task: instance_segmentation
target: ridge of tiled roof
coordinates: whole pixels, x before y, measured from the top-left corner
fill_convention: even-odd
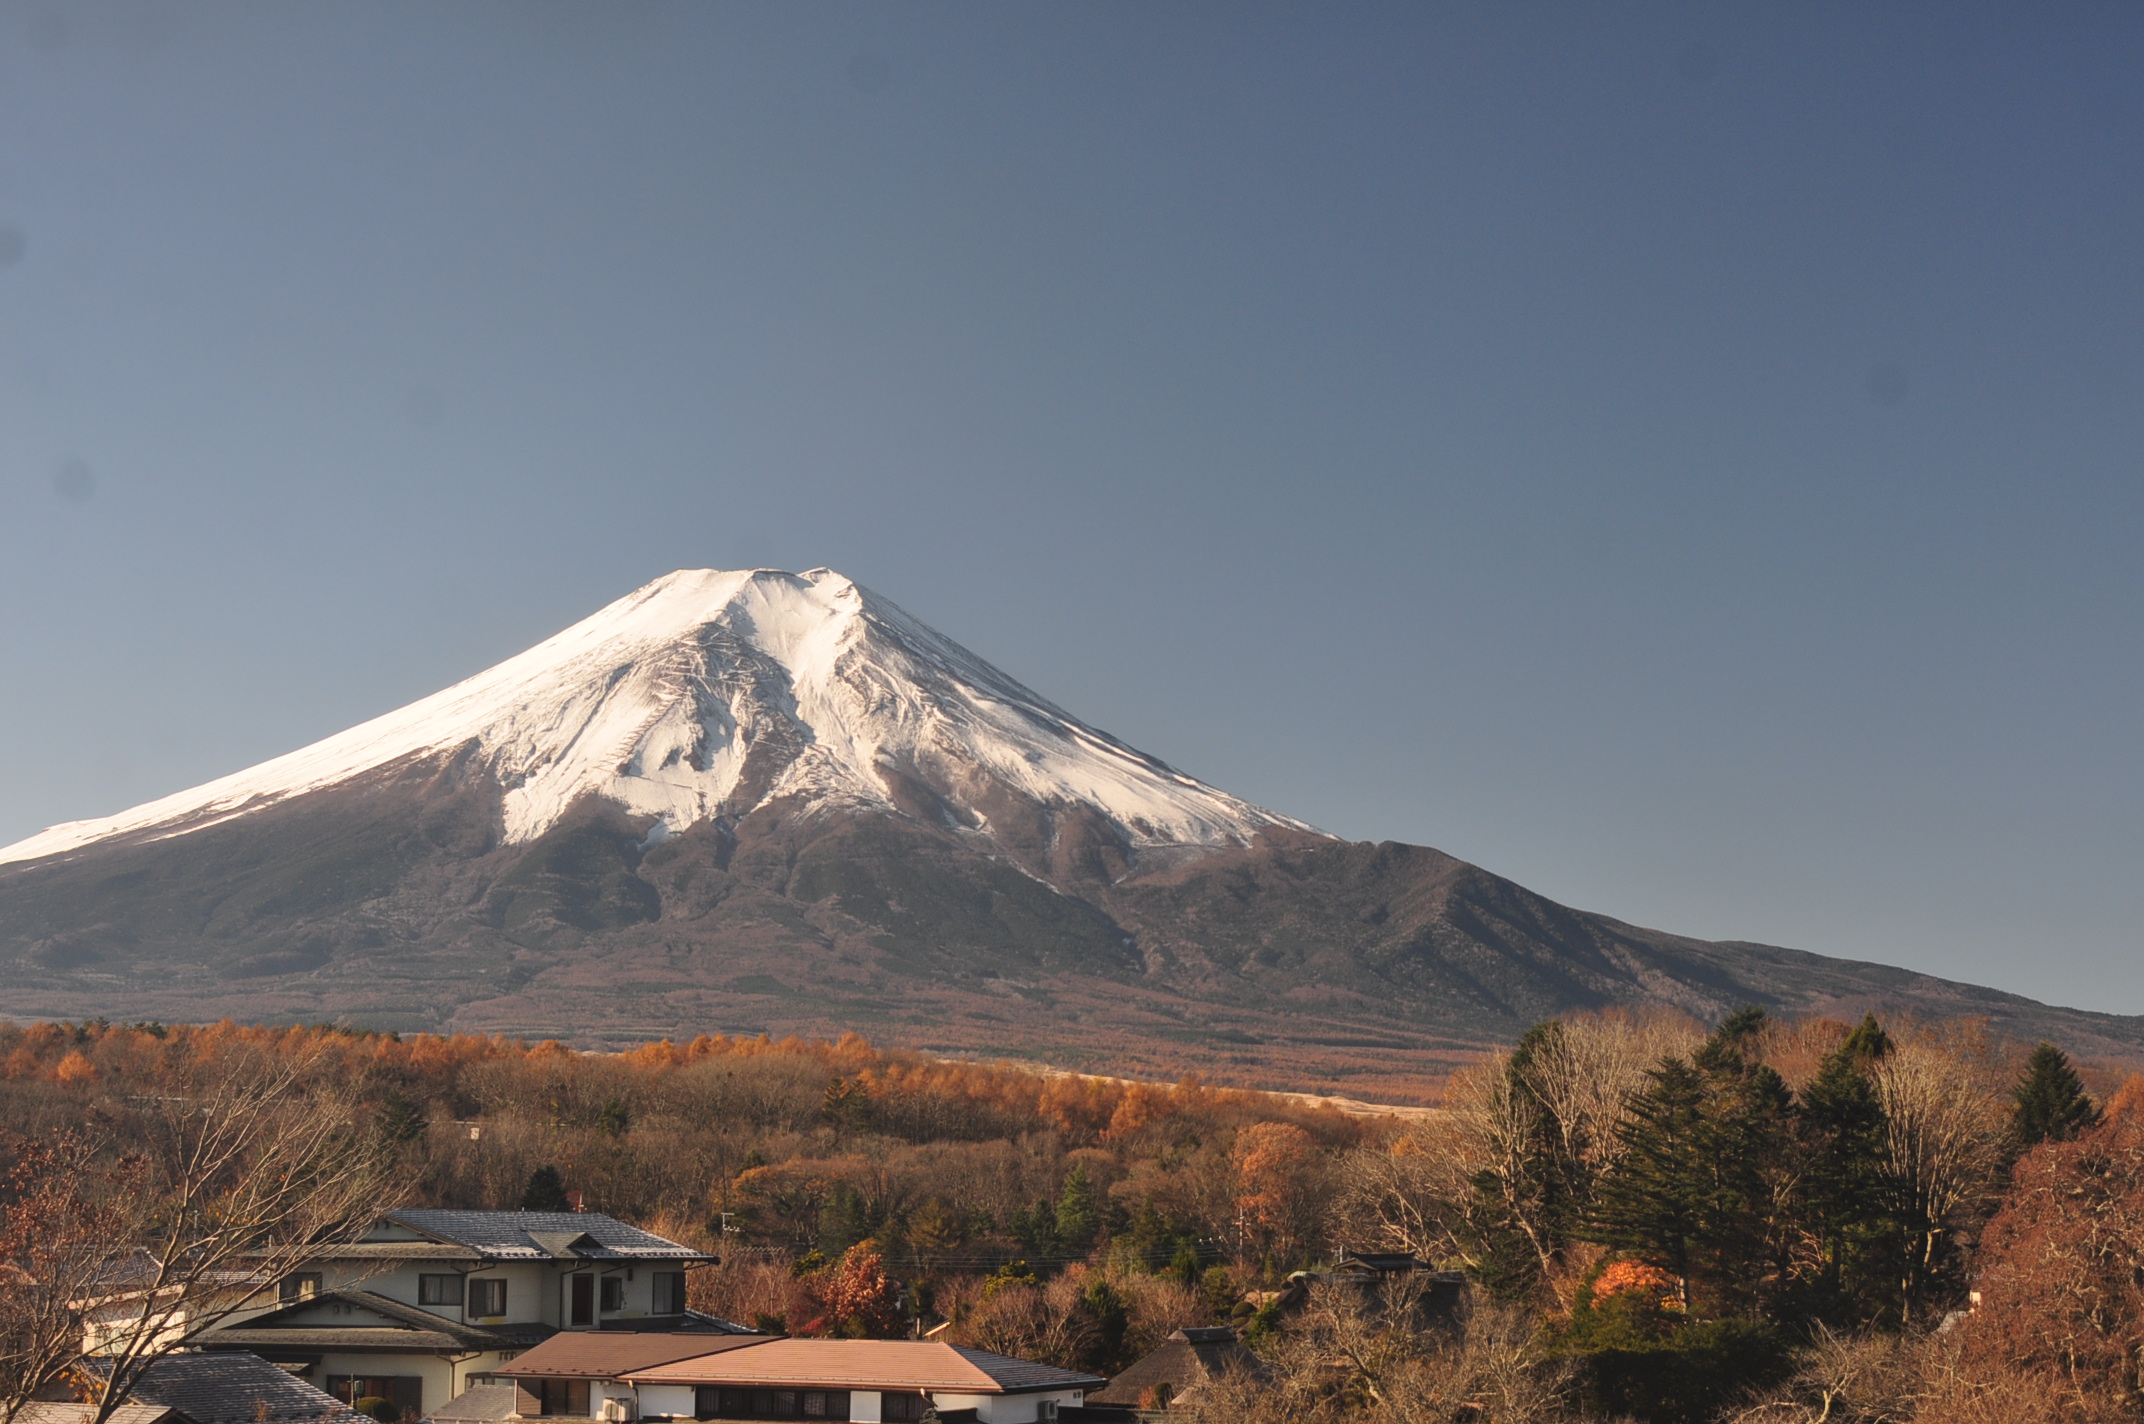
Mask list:
[[[694,1332],[567,1331],[561,1333],[491,1370],[495,1374],[512,1378],[535,1377],[616,1378],[641,1369],[772,1343],[778,1337]]]
[[[438,1241],[470,1248],[492,1259],[616,1259],[697,1261],[711,1259],[706,1253],[634,1227],[597,1212],[470,1211],[439,1209],[405,1209],[388,1213],[385,1219]]]
[[[501,1332],[465,1324],[369,1291],[347,1289],[323,1292],[301,1300],[290,1302],[227,1324],[213,1325],[191,1337],[195,1345],[213,1348],[225,1345],[253,1346],[266,1340],[296,1342],[302,1337],[323,1331],[345,1336],[359,1331],[382,1336],[410,1330],[457,1347],[484,1349],[512,1348],[514,1341]],[[327,1322],[297,1325],[277,1323],[339,1302],[395,1323],[386,1326]]]

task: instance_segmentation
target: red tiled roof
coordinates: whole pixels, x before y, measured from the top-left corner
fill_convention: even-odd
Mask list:
[[[744,1350],[679,1361],[630,1372],[626,1377],[633,1384],[733,1384],[840,1387],[889,1390],[927,1390],[966,1394],[996,1394],[1049,1389],[1087,1389],[1105,1384],[1102,1378],[968,1348],[930,1341],[884,1341],[779,1339]]]

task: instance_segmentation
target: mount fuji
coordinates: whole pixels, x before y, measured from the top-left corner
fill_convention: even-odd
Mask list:
[[[820,570],[682,571],[656,580],[534,648],[433,696],[256,767],[107,817],[66,823],[0,850],[0,1015],[335,1020],[385,1028],[487,1031],[604,1042],[706,1031],[863,1032],[884,1042],[1157,1074],[1193,1066],[1240,1081],[1391,1095],[1546,1013],[1613,1004],[1664,1004],[1707,1017],[1744,1001],[1805,1013],[1887,1008],[1986,1015],[2007,1029],[2124,1056],[2144,1042],[2144,1021],[2084,1013],[1882,967],[1763,946],[1692,941],[1569,909],[1432,849],[1347,842],[1202,783],[1084,723],[847,577]]]
[[[501,789],[501,843],[525,844],[557,826],[575,805],[592,796],[646,818],[654,841],[703,823],[725,824],[782,801],[811,812],[902,811],[992,840],[990,813],[1048,817],[1059,806],[1100,814],[1129,851],[1245,844],[1268,827],[1312,828],[1221,793],[1087,726],[883,599],[823,567],[806,572],[683,570],[649,584],[534,648],[447,690],[284,757],[104,819],[67,823],[0,850],[0,864],[67,855],[88,846],[188,834],[287,800],[417,762],[451,766],[455,782],[488,777]]]

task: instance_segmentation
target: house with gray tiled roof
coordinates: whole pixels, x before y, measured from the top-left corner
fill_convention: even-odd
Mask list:
[[[241,1352],[180,1352],[157,1358],[136,1380],[124,1410],[155,1409],[197,1424],[370,1424],[345,1403],[253,1354]]]
[[[406,1210],[387,1213],[358,1241],[324,1247],[315,1260],[189,1339],[199,1350],[249,1350],[345,1402],[372,1396],[419,1414],[456,1396],[521,1352],[560,1332],[604,1330],[731,1332],[743,1329],[687,1310],[684,1273],[715,1257],[594,1212]]]

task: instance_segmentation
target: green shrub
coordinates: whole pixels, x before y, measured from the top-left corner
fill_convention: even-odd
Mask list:
[[[1772,1326],[1741,1320],[1688,1321],[1655,1340],[1615,1331],[1615,1343],[1570,1347],[1566,1354],[1580,1366],[1581,1387],[1587,1406],[1609,1416],[1626,1415],[1648,1424],[1706,1424],[1727,1402],[1784,1376],[1792,1364],[1788,1340]]]

